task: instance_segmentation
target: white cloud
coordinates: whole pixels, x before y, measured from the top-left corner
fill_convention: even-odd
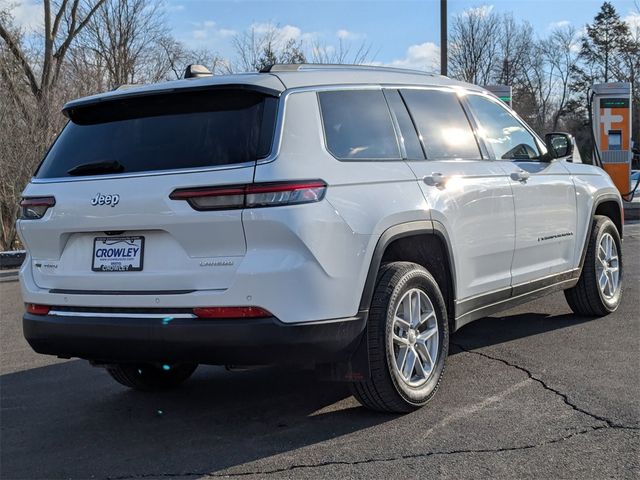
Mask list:
[[[203,40],[207,38],[208,37],[208,33],[207,30],[201,29],[197,29],[192,32],[194,38],[198,40]]]
[[[635,12],[631,12],[630,14],[626,16],[623,20],[627,23],[632,31],[633,33],[636,29],[640,30],[640,13]]]
[[[303,32],[299,27],[292,25],[279,26],[272,23],[254,23],[250,25],[249,29],[254,31],[258,35],[264,35],[268,33],[273,33],[273,37],[276,48],[280,48],[288,42],[292,40],[298,42],[312,43],[317,38],[317,34],[314,32]]]
[[[213,38],[227,38],[236,34],[235,30],[223,28],[218,28],[217,22],[210,20],[206,20],[201,22],[193,22],[192,25],[196,28],[191,32],[194,40],[203,41]]]
[[[335,46],[331,45],[314,45],[311,50],[313,58],[331,58],[331,56],[335,54],[336,50]]]
[[[426,43],[411,45],[407,50],[404,58],[394,60],[390,63],[386,64],[388,66],[413,69],[434,72],[439,71],[440,59],[440,50],[439,46],[432,42],[424,42]]]
[[[301,29],[297,27],[289,25],[285,25],[284,27],[278,29],[279,31],[279,35],[284,42],[291,40],[297,40],[301,37],[302,33]]]
[[[344,29],[341,29],[336,32],[336,37],[337,37],[341,40],[356,40],[364,37],[364,35],[357,33]]]
[[[483,17],[489,15],[493,11],[494,7],[493,5],[483,5],[481,6],[468,8],[461,13],[462,17],[463,16],[477,15]]]
[[[16,25],[24,31],[28,33],[39,31],[43,29],[43,19],[44,15],[43,10],[43,6],[41,2],[37,0],[25,0],[21,1],[7,0],[0,0],[0,8],[4,9],[8,7],[8,9],[14,20]]]
[[[549,25],[549,29],[552,30],[559,28],[563,28],[568,26],[571,25],[571,21],[567,20],[560,20],[562,21],[551,22]]]

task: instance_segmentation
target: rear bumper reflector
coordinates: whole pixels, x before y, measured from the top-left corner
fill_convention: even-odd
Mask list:
[[[26,311],[29,313],[36,315],[47,315],[52,307],[45,305],[27,303],[26,306]]]

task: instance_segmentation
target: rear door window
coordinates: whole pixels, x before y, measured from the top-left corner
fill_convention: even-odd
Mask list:
[[[397,139],[388,106],[381,90],[347,90],[319,92],[319,97],[327,149],[337,158],[341,160],[388,160],[401,158]]]
[[[45,158],[36,175],[37,179],[89,175],[141,172],[231,165],[257,161],[270,153],[275,124],[277,99],[260,93],[246,90],[210,90],[152,95],[123,99],[117,99],[74,109],[69,112],[70,120]]]
[[[456,94],[452,92],[436,90],[402,89],[401,93],[412,117],[417,129],[425,151],[427,159],[482,159],[474,133]]]

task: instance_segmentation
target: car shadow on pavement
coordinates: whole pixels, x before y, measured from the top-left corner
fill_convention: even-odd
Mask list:
[[[140,393],[119,386],[101,369],[91,367],[84,361],[75,360],[0,376],[1,405],[0,472],[1,478],[127,478],[137,476],[196,476],[280,454],[285,455],[300,448],[393,421],[400,421],[396,415],[387,415],[364,410],[350,395],[346,384],[318,382],[312,372],[277,368],[265,368],[241,372],[229,372],[219,367],[199,367],[193,378],[178,389],[157,393]],[[572,326],[590,320],[570,315],[523,314],[506,317],[492,317],[477,321],[453,335],[452,343],[473,349]]]
[[[266,368],[241,372],[227,372],[222,368],[201,366],[192,378],[179,389],[157,393],[140,393],[119,386],[101,369],[91,367],[85,362],[77,360],[4,375],[0,379],[2,407],[0,446],[2,478],[125,478],[136,475],[187,474],[199,475],[290,451],[387,422],[397,417],[364,410],[350,395],[346,384],[318,382],[312,372],[286,369]]]
[[[460,345],[467,349],[476,349],[499,344],[556,330],[570,327],[595,320],[593,318],[583,317],[574,314],[554,315],[538,313],[525,313],[496,317],[489,317],[478,320],[467,325],[451,336],[451,343],[450,354],[460,353],[460,349],[454,345]]]

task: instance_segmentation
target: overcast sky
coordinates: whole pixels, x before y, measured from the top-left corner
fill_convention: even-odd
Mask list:
[[[314,1],[308,0],[288,1],[166,0],[165,13],[175,37],[192,47],[207,47],[226,57],[233,56],[231,40],[236,33],[254,27],[259,30],[270,24],[279,25],[283,39],[292,38],[302,40],[310,44],[316,42],[332,47],[341,39],[355,48],[363,42],[369,43],[375,61],[385,64],[432,70],[438,69],[439,60],[439,0],[403,1]],[[591,23],[603,0],[496,0],[485,2],[462,0],[449,0],[449,15],[453,16],[469,8],[489,8],[497,12],[512,12],[516,19],[530,22],[539,36],[543,37],[556,25],[572,24],[579,29]],[[0,0],[0,3],[17,5],[12,9],[16,20],[26,28],[37,28],[42,15],[42,2],[35,0]],[[640,16],[635,11],[633,0],[613,0],[613,4],[624,19],[640,25]]]

